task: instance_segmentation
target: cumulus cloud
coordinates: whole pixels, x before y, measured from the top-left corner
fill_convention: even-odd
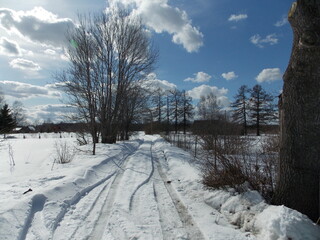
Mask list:
[[[225,95],[228,93],[228,89],[224,88],[219,89],[218,87],[214,86],[205,85],[201,85],[201,86],[196,87],[188,91],[188,94],[194,99],[200,99],[201,96],[205,96],[211,93],[212,93],[216,96],[218,101],[219,101],[220,105],[224,107],[228,106],[230,102],[229,101],[227,96]]]
[[[33,42],[38,42],[42,44],[56,46],[60,46],[64,44],[65,38],[65,33],[67,29],[73,27],[74,25],[71,19],[65,18],[57,18],[59,17],[41,7],[36,7],[29,11],[15,11],[11,9],[5,8],[0,8],[0,26],[10,33],[14,32],[18,34],[22,37],[26,38]]]
[[[227,81],[234,79],[238,77],[235,73],[236,72],[230,71],[232,72],[222,73],[221,75],[224,79],[229,80]]]
[[[171,83],[166,80],[163,80],[157,79],[157,75],[154,73],[152,73],[148,75],[146,80],[143,83],[142,87],[148,90],[153,91],[160,89],[163,91],[168,91],[176,89],[177,87],[175,84]]]
[[[64,87],[66,86],[66,82],[58,82],[54,83],[45,85],[46,88],[50,89],[63,91]]]
[[[37,71],[39,71],[41,69],[40,66],[32,61],[26,59],[20,58],[18,58],[13,60],[9,63],[12,68],[24,70]]]
[[[194,52],[198,51],[203,44],[203,35],[197,27],[194,27],[186,12],[176,7],[173,7],[168,4],[168,0],[158,0],[154,1],[146,0],[113,0],[109,1],[111,6],[120,3],[126,6],[134,7],[132,14],[135,14],[141,16],[146,25],[157,33],[167,32],[172,35],[172,40],[174,43],[182,45],[188,52]]]
[[[277,34],[272,34],[268,35],[264,38],[262,38],[259,34],[255,34],[257,35],[254,35],[250,38],[250,42],[255,45],[261,48],[262,48],[266,45],[274,45],[278,43],[278,39],[276,35]]]
[[[0,53],[5,54],[3,55],[14,56],[20,56],[21,54],[21,50],[18,44],[14,41],[12,41],[4,37],[0,39]]]
[[[237,15],[233,14],[229,17],[228,21],[233,21],[237,22],[248,18],[248,15],[246,14],[239,14]]]
[[[0,81],[0,90],[1,88],[4,94],[4,95],[9,97],[21,99],[27,99],[36,97],[55,98],[60,98],[62,94],[58,91],[51,88],[50,85],[42,86],[33,85],[25,83],[12,81]]]
[[[279,27],[281,27],[289,23],[288,22],[287,16],[283,16],[281,20],[277,21],[274,25],[274,26]]]
[[[261,83],[264,82],[271,82],[279,80],[283,79],[282,78],[282,74],[280,69],[278,68],[269,68],[267,69],[263,69],[256,78],[257,82]]]
[[[204,72],[197,72],[199,73],[195,73],[193,78],[190,77],[184,80],[185,81],[189,81],[197,83],[209,82],[208,81],[213,77],[208,74]]]
[[[45,105],[37,105],[32,107],[26,108],[26,115],[28,116],[28,120],[31,122],[42,122],[50,120],[52,122],[56,123],[61,122],[65,122],[68,115],[75,112],[75,109],[71,106],[70,106],[63,104],[49,104]]]

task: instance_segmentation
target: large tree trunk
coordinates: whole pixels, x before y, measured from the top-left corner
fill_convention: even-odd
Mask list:
[[[284,87],[282,97],[280,98],[281,126],[280,160],[279,165],[278,180],[274,198],[274,202],[278,204],[283,204],[289,207],[297,210],[305,214],[315,221],[319,218],[319,190],[320,158],[320,0],[299,0],[293,4],[289,14],[289,21],[292,27],[294,35],[294,40],[291,58],[287,69],[284,75]]]

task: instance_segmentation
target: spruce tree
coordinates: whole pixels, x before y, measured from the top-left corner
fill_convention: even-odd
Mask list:
[[[1,109],[0,112],[0,133],[4,133],[2,134],[9,133],[16,125],[16,124],[11,112],[11,111],[6,103]]]

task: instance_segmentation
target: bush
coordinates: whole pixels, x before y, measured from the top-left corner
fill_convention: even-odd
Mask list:
[[[274,190],[276,167],[276,161],[278,157],[278,136],[266,137],[260,142],[252,144],[253,139],[239,136],[237,137],[233,136],[231,140],[227,138],[222,137],[216,140],[214,146],[203,146],[207,155],[202,162],[203,182],[206,186],[214,188],[221,188],[232,187],[241,192],[241,188],[238,187],[244,184],[243,183],[248,182],[251,188],[260,192],[260,193],[267,201],[271,200]],[[205,140],[203,143],[206,144]]]
[[[224,155],[220,155],[214,160],[218,160],[218,162],[214,161],[214,162],[208,160],[204,162],[203,175],[203,182],[206,186],[215,188],[232,187],[243,184],[244,182],[248,181],[248,178],[244,172],[240,162],[238,159],[233,159],[222,156]]]
[[[68,145],[67,142],[63,141],[57,141],[59,142],[55,142],[54,149],[55,153],[54,154],[54,163],[64,164],[67,163],[71,162],[75,156],[76,153],[75,148]]]

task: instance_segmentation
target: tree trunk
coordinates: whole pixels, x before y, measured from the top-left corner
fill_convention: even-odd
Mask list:
[[[258,92],[257,104],[256,115],[257,113],[256,122],[256,131],[257,131],[256,135],[259,136],[260,136],[260,109],[261,111],[260,107],[261,109],[260,104],[260,96]]]
[[[292,53],[288,67],[284,75],[284,86],[282,95],[280,99],[281,126],[280,155],[278,178],[274,201],[277,204],[283,204],[289,207],[297,210],[305,214],[315,222],[319,217],[319,190],[320,158],[320,0],[299,0],[293,4],[288,17],[294,33],[294,39]]]
[[[247,112],[245,99],[243,102],[244,109],[243,110],[243,116],[244,122],[243,124],[244,132],[243,132],[246,137],[247,134],[247,120],[246,113],[247,115],[246,111]]]

